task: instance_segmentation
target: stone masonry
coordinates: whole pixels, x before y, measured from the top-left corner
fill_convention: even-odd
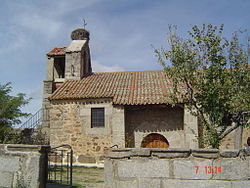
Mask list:
[[[198,148],[198,142],[195,138],[195,134],[184,127],[184,124],[190,128],[196,128],[195,120],[193,125],[191,120],[195,118],[188,113],[182,108],[173,108],[166,106],[159,108],[158,107],[132,110],[128,107],[120,105],[113,105],[111,99],[106,99],[72,100],[58,101],[52,102],[50,113],[50,144],[53,147],[63,144],[68,144],[73,147],[74,155],[73,163],[79,165],[89,163],[103,163],[103,156],[106,150],[114,145],[119,148],[125,148],[125,144],[132,141],[131,145],[127,145],[126,147],[133,147],[140,148],[144,137],[151,133],[157,133],[163,135],[168,140],[170,148],[180,148],[184,147],[191,148]],[[105,108],[105,127],[91,127],[91,108]],[[188,118],[188,122],[184,121]]]
[[[197,126],[197,118],[191,115],[188,111],[184,106],[178,107],[179,106],[173,107],[166,105],[159,105],[161,106],[145,107],[132,107],[126,108],[126,120],[125,122],[127,138],[134,141],[134,144],[132,144],[128,147],[134,147],[139,148],[141,147],[141,143],[144,137],[151,133],[157,133],[162,135],[168,140],[170,148],[198,148],[198,142],[197,137],[198,133]]]
[[[18,145],[5,145],[1,144],[0,147],[0,187],[9,188],[16,187],[45,188],[45,182],[46,178],[45,174],[46,164],[46,157],[45,151],[48,147],[44,146]]]
[[[220,149],[233,149],[235,148],[236,134],[236,130],[233,131],[223,139],[222,143],[220,147]],[[249,128],[245,128],[243,129],[242,140],[242,146],[239,148],[242,148],[246,146],[247,146],[247,140],[249,136],[250,138],[250,132]]]
[[[114,114],[114,109],[109,101],[109,100],[97,103],[93,101],[89,100],[87,101],[65,101],[61,102],[53,103],[50,113],[51,120],[50,129],[50,143],[52,147],[58,146],[64,144],[68,144],[72,146],[74,152],[74,156],[73,163],[75,164],[98,163],[103,161],[103,156],[105,149],[110,147],[112,138],[111,135],[111,130],[112,118],[111,114]],[[105,107],[106,112],[105,115],[105,127],[91,128],[91,107],[101,107],[99,106]]]
[[[250,160],[250,150],[228,150],[206,149],[113,149],[108,152],[105,159],[105,188],[112,188],[163,188],[171,187],[180,188],[184,187],[189,188],[204,188],[208,187],[233,188],[245,188],[250,187],[250,168],[249,164]]]

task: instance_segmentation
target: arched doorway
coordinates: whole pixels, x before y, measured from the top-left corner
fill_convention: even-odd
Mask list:
[[[167,148],[169,147],[169,143],[167,139],[162,135],[157,133],[152,133],[143,138],[141,145],[142,148]]]

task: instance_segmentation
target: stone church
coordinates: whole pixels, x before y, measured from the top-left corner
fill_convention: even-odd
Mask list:
[[[171,87],[170,81],[165,75],[163,71],[141,71],[119,72],[92,72],[91,63],[91,58],[89,46],[90,33],[83,29],[77,29],[71,33],[72,42],[67,47],[56,47],[47,53],[47,75],[44,84],[44,88],[43,109],[47,111],[48,116],[43,123],[49,127],[50,141],[51,146],[57,146],[63,144],[68,144],[72,146],[74,151],[74,164],[97,163],[103,160],[103,155],[106,148],[115,147],[121,148],[132,147],[138,148],[142,147],[185,148],[198,148],[198,123],[197,118],[191,115],[183,103],[174,107],[170,106],[165,97]]]

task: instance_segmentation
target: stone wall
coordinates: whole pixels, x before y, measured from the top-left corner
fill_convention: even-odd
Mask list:
[[[236,131],[237,130],[233,131],[229,134],[222,140],[222,145],[221,143],[220,149],[233,149],[235,148],[236,134],[235,136]],[[242,148],[246,146],[247,146],[247,140],[249,136],[250,138],[250,130],[249,128],[245,128],[243,129],[242,140],[242,144],[240,148]]]
[[[17,187],[43,188],[46,178],[45,179],[46,158],[45,151],[47,147],[43,146],[19,145],[2,145],[1,143],[0,148],[0,187],[8,188]]]
[[[127,146],[132,147],[140,148],[142,141],[144,137],[151,133],[157,133],[162,135],[168,140],[170,148],[198,148],[198,141],[196,136],[198,135],[197,124],[197,118],[191,115],[183,106],[177,107],[173,107],[165,105],[149,105],[147,106],[139,106],[126,107],[125,114],[126,140],[127,143],[132,142]]]
[[[125,117],[124,106],[115,105],[113,109],[112,118],[112,145],[116,145],[120,148],[124,148],[125,146]]]
[[[50,113],[50,144],[53,147],[63,144],[68,144],[72,146],[74,151],[74,164],[99,163],[103,162],[104,151],[115,144],[118,148],[133,147],[139,148],[144,137],[151,133],[158,133],[164,136],[168,141],[171,148],[180,148],[184,147],[189,148],[194,148],[198,147],[197,134],[197,119],[188,112],[183,106],[174,108],[164,105],[151,105],[131,107],[112,104],[112,99],[107,98],[105,99],[93,99],[74,101],[54,101],[51,106]],[[91,127],[91,108],[105,108],[105,127]]]
[[[214,187],[227,188],[250,187],[250,150],[237,150],[195,149],[122,149],[113,149],[107,153],[105,161],[105,188],[112,188],[163,188],[171,187],[180,188],[197,188]]]
[[[169,147],[184,147],[185,140],[184,139],[183,113],[183,108],[160,107],[154,106],[155,107],[148,106],[143,108],[143,107],[134,107],[126,108],[126,120],[125,118],[126,126],[126,140],[134,142],[129,147],[137,147],[137,148],[141,147],[141,144],[144,137],[151,133],[158,133],[162,135],[167,139],[169,143]]]
[[[112,129],[111,129],[113,122],[112,116],[114,109],[111,102],[107,99],[108,100],[94,100],[70,101],[54,102],[50,111],[50,143],[52,147],[58,146],[62,144],[68,144],[72,146],[74,152],[74,156],[73,163],[79,165],[89,163],[103,163],[103,157],[105,149],[112,146]],[[99,108],[101,107],[105,108],[105,127],[91,128],[91,108]]]

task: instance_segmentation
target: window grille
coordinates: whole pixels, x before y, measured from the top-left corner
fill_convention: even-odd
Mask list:
[[[91,127],[103,127],[105,126],[104,119],[105,121],[104,114],[104,108],[92,108],[91,111]]]

